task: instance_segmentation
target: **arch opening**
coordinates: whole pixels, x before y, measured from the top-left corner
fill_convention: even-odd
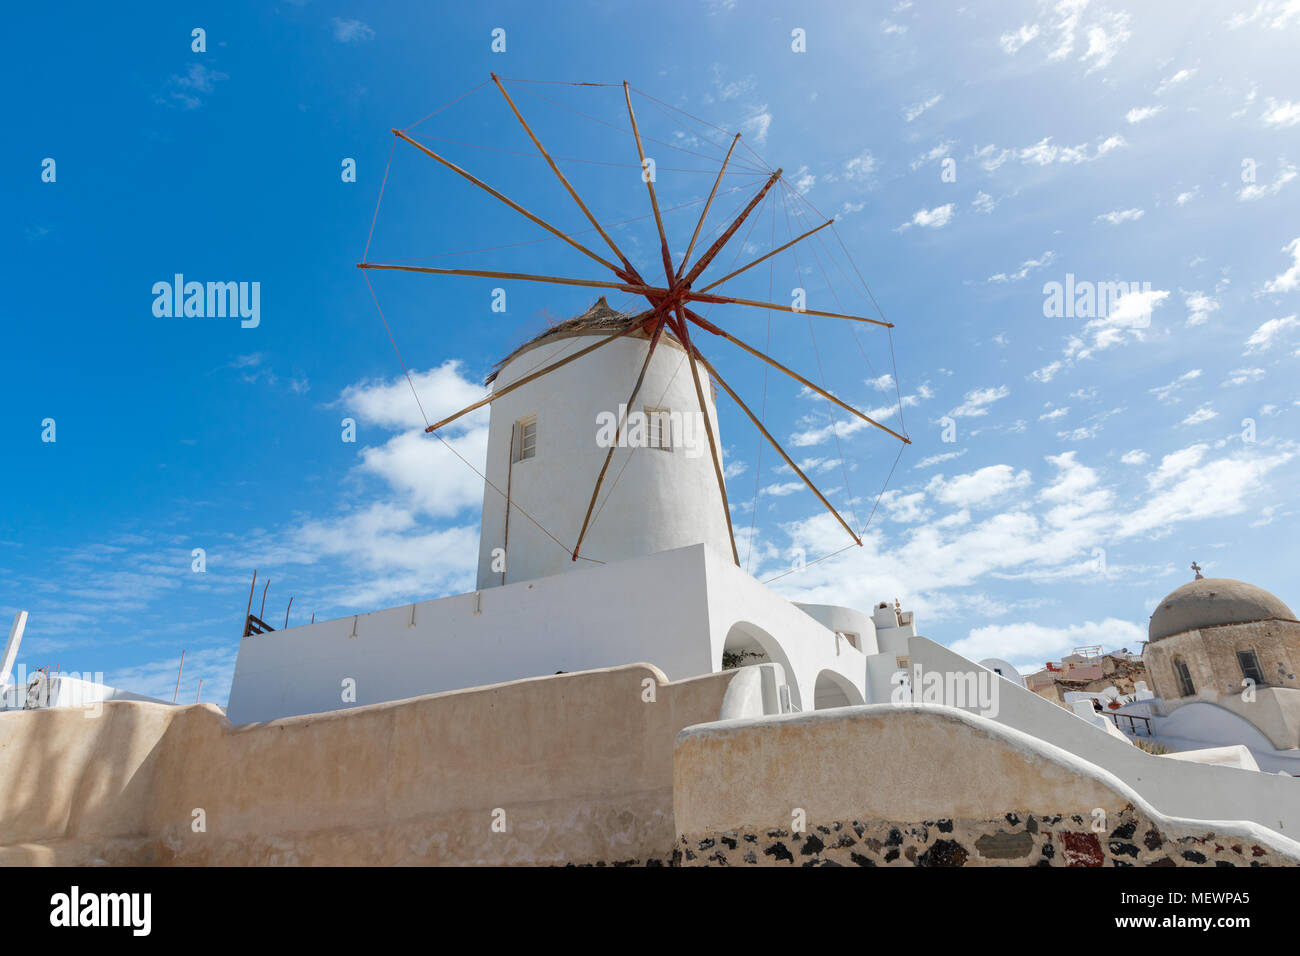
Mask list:
[[[781,665],[787,682],[790,703],[795,711],[802,709],[797,678],[786,655],[778,642],[771,634],[751,623],[742,621],[732,625],[728,632],[716,666],[718,670],[725,670],[762,663],[773,662]]]
[[[862,694],[851,682],[841,675],[831,670],[823,670],[818,674],[814,692],[814,709],[820,710],[857,705],[865,702]]]

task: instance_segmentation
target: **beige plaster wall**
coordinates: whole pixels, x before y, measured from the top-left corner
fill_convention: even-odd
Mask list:
[[[77,709],[0,713],[0,864],[69,864],[511,864],[670,861],[675,838],[672,816],[672,753],[675,734],[685,726],[716,719],[734,671],[669,683],[657,667],[641,664],[515,682],[261,724],[234,726],[212,705],[172,708],[140,702],[105,703],[102,715],[89,720]],[[506,832],[492,832],[494,809],[505,810]],[[194,810],[203,810],[206,832],[194,832]]]
[[[1184,821],[1161,815],[1115,776],[1057,747],[990,720],[949,707],[916,705],[904,708],[878,705],[766,719],[724,721],[684,730],[678,738],[674,762],[674,809],[681,854],[689,850],[706,861],[717,843],[782,831],[787,838],[802,814],[806,832],[824,825],[839,843],[843,828],[888,832],[904,825],[933,829],[913,845],[920,847],[960,820],[966,840],[986,836],[997,845],[997,820],[1049,820],[1053,829],[1092,834],[1100,817],[1105,834],[1121,820],[1159,833],[1161,842],[1231,837],[1233,844],[1260,845],[1273,863],[1300,864],[1300,845],[1255,823]],[[744,861],[745,847],[737,845],[723,862]],[[842,842],[844,861],[849,861],[851,844]],[[1036,846],[1041,855],[1041,835],[1025,846]]]

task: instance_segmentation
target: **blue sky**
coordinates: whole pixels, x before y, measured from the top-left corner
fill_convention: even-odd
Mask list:
[[[787,362],[897,428],[900,411],[912,438],[866,531],[865,544],[773,582],[791,597],[861,606],[896,597],[917,610],[922,632],[972,655],[1036,664],[1089,642],[1135,649],[1157,599],[1190,576],[1189,564],[1263,585],[1294,605],[1300,341],[1300,77],[1294,69],[1300,6],[1292,2],[1200,3],[804,4],[729,2],[349,5],[308,2],[137,7],[128,18],[96,6],[25,6],[0,40],[11,93],[5,154],[6,347],[0,353],[4,465],[0,477],[0,612],[32,611],[21,662],[104,674],[124,688],[168,696],[181,650],[187,651],[181,696],[225,703],[253,567],[270,583],[266,619],[299,623],[472,588],[481,487],[473,471],[429,438],[359,270],[385,166],[394,155],[368,258],[601,278],[600,269],[389,134],[476,90],[410,131],[565,230],[587,226],[521,132],[488,76],[630,84],[683,113],[635,97],[664,206],[698,203],[664,215],[674,252],[683,250],[725,141],[707,122],[745,136],[707,228],[719,227],[762,180],[755,153],[805,196],[781,190],[722,257],[761,255],[815,208],[828,216],[894,329],[894,362],[882,330],[720,305],[710,317]],[[508,283],[506,313],[490,311],[492,281],[384,273],[372,283],[429,415],[468,403],[494,361],[551,321],[585,309],[593,290]],[[512,95],[600,217],[644,272],[656,266],[658,246],[629,136],[600,122],[626,126],[621,88],[511,83]],[[844,532],[803,492],[724,397],[721,425],[742,556],[764,581],[844,546]],[[890,436],[829,417],[824,402],[770,377],[764,418],[836,503],[865,522],[898,451]],[[787,252],[733,284],[734,294],[783,302],[805,287],[810,307],[875,315],[835,240],[797,259]],[[260,320],[154,316],[152,286],[179,273],[194,281],[260,282]],[[1140,290],[1103,314],[1047,317],[1044,286],[1130,282]],[[752,406],[764,395],[762,366],[718,341],[701,343]],[[467,418],[448,438],[467,459],[483,453],[485,418]],[[341,441],[342,418],[357,420],[357,442]],[[191,50],[193,28],[206,30],[206,51]],[[192,571],[193,548],[205,549],[206,572]],[[505,30],[506,51],[491,51],[493,29]]]

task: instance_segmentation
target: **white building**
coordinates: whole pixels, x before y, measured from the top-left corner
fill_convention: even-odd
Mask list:
[[[689,365],[681,345],[666,331],[650,364],[634,408],[621,409],[645,360],[648,338],[635,332],[523,386],[492,403],[476,592],[243,638],[228,707],[234,723],[323,711],[539,675],[647,661],[677,679],[719,671],[728,663],[779,662],[786,681],[770,702],[774,712],[887,701],[914,629],[910,613],[882,603],[871,615],[852,608],[793,604],[736,567]],[[631,317],[615,313],[601,299],[582,316],[554,327],[508,356],[488,381],[499,389],[626,326]],[[626,410],[628,447],[616,448],[576,562],[568,549],[579,539],[598,473],[608,453],[599,428]],[[712,427],[718,429],[712,390],[705,380],[705,400]]]
[[[312,714],[545,675],[645,663],[657,666],[670,681],[718,672],[728,666],[758,664],[738,686],[739,718],[863,704],[939,704],[957,707],[1069,753],[1118,779],[1170,815],[1201,820],[1248,820],[1287,833],[1300,828],[1300,805],[1292,778],[1257,772],[1238,752],[1202,751],[1167,760],[1144,753],[1093,711],[1071,713],[1029,691],[1011,665],[996,658],[977,664],[918,634],[912,613],[884,600],[870,610],[792,603],[735,566],[707,445],[697,456],[688,454],[684,433],[642,448],[617,448],[577,562],[567,550],[577,539],[606,449],[596,440],[600,414],[618,412],[645,357],[646,339],[634,333],[525,385],[492,405],[477,591],[251,636],[241,641],[227,712],[235,725]],[[601,304],[511,354],[494,376],[497,389],[595,342],[628,321]],[[699,408],[682,350],[670,340],[656,352],[636,407],[686,413]]]

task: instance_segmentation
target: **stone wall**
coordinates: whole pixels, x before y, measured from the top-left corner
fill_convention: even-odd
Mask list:
[[[1253,649],[1257,654],[1265,685],[1300,689],[1300,624],[1281,621],[1260,621],[1250,623],[1225,625],[1188,631],[1148,643],[1142,656],[1152,680],[1152,691],[1166,700],[1176,700],[1180,695],[1172,663],[1174,657],[1180,657],[1186,662],[1198,697],[1214,702],[1222,695],[1241,694],[1243,676],[1236,654],[1237,650]]]
[[[783,828],[763,829],[748,828],[680,836],[673,862],[683,866],[908,866],[927,867],[1038,866],[1079,867],[1258,866],[1294,865],[1296,861],[1252,840],[1204,829],[1174,829],[1129,805],[1098,830],[1098,818],[1077,813],[1042,816],[1012,811],[992,820],[943,819],[912,823],[850,820],[811,825],[806,832],[795,833]]]
[[[1082,758],[998,722],[946,706],[915,704],[906,706],[874,705],[753,720],[729,720],[685,729],[679,736],[674,761],[674,811],[678,834],[677,857],[683,865],[1211,865],[1300,864],[1300,844],[1254,822],[1183,820],[1160,813],[1119,778]],[[1152,757],[1148,776],[1185,765]],[[1246,784],[1271,781],[1264,775],[1232,770]]]

